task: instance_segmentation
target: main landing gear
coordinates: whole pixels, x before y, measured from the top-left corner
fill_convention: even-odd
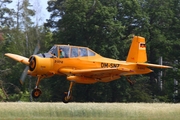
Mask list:
[[[62,100],[64,103],[68,103],[72,98],[72,88],[75,83],[74,82],[70,82],[70,84],[68,92],[64,92],[64,94]]]
[[[64,103],[68,103],[72,98],[72,88],[75,83],[74,82],[70,82],[70,84],[68,92],[64,92],[64,94],[62,100]],[[39,98],[39,96],[40,96],[42,92],[41,91],[38,87],[40,82],[40,80],[44,78],[43,76],[38,76],[38,79],[36,83],[36,86],[32,92],[32,97],[35,98]]]
[[[38,80],[37,80],[35,89],[32,91],[32,97],[35,98],[39,98],[39,97],[41,94],[42,93],[40,89],[38,88],[40,80],[44,78],[43,76],[38,76]]]

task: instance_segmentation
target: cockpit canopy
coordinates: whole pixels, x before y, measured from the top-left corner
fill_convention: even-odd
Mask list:
[[[75,46],[65,45],[55,45],[49,50],[49,54],[50,53],[57,57],[60,57],[60,52],[58,51],[63,50],[61,51],[65,53],[63,53],[63,58],[71,58],[80,57],[95,56],[96,54],[95,52],[86,47]]]

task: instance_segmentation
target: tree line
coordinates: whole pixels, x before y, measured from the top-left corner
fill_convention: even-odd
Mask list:
[[[125,60],[127,56],[133,34],[145,37],[146,39],[148,62],[158,64],[161,56],[163,59],[163,64],[173,66],[173,69],[163,70],[154,69],[153,73],[146,75],[131,76],[131,79],[136,81],[135,86],[130,86],[127,82],[125,77],[123,76],[118,80],[107,83],[99,83],[88,85],[76,84],[73,89],[73,101],[82,102],[179,102],[178,89],[179,73],[179,62],[180,34],[178,31],[180,27],[180,0],[166,0],[162,1],[152,0],[133,0],[129,1],[119,0],[56,0],[49,0],[47,9],[50,14],[50,16],[42,26],[37,24],[31,19],[37,14],[28,0],[21,0],[17,5],[18,10],[7,8],[7,6],[12,1],[10,0],[0,1],[0,49],[1,53],[0,60],[0,97],[1,101],[33,101],[29,94],[35,85],[36,79],[29,76],[26,77],[26,81],[24,85],[20,85],[19,79],[25,66],[4,56],[4,53],[8,52],[22,55],[28,57],[32,54],[37,43],[40,43],[41,48],[39,52],[46,52],[55,44],[68,44],[88,47],[105,57],[108,57],[120,60]],[[64,76],[55,76],[41,81],[40,86],[43,93],[41,97],[35,101],[50,102],[48,101],[57,102],[61,101],[62,93],[68,90],[69,83]],[[160,76],[161,70],[163,74]]]

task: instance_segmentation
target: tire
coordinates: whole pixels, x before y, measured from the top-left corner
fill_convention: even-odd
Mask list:
[[[39,97],[41,94],[42,93],[40,89],[34,89],[32,92],[32,97],[35,98],[39,98]]]
[[[64,103],[68,103],[70,100],[71,99],[67,99],[67,92],[64,92],[62,99],[63,104]]]

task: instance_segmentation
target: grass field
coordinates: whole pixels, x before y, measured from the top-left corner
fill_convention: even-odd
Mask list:
[[[0,120],[85,120],[83,119],[90,120],[180,120],[180,104],[155,103],[70,103],[66,104],[62,103],[27,103],[23,102],[11,103],[6,102],[8,103],[0,103]]]

